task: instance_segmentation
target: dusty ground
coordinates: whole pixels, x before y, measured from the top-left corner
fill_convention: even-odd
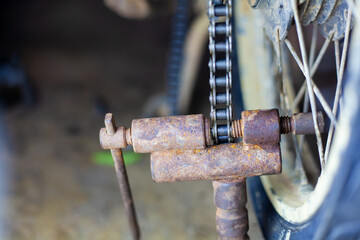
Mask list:
[[[99,152],[98,131],[103,124],[103,118],[97,105],[99,99],[108,104],[108,109],[114,113],[118,124],[129,126],[131,119],[141,117],[145,103],[154,94],[164,90],[164,77],[170,21],[165,17],[143,22],[132,22],[123,20],[105,8],[100,1],[91,4],[84,0],[58,2],[50,4],[42,1],[21,5],[9,4],[6,17],[12,18],[13,26],[6,28],[7,35],[2,45],[16,50],[20,55],[29,77],[37,88],[38,102],[33,108],[17,107],[2,114],[1,121],[1,179],[1,239],[130,239],[129,232],[113,168],[95,164],[92,160],[93,153]],[[216,239],[215,222],[215,209],[212,198],[212,187],[209,181],[185,183],[156,184],[151,181],[148,155],[143,155],[142,160],[127,167],[141,227],[143,239]],[[260,238],[258,228],[252,219],[250,234],[255,240]],[[13,16],[15,9],[18,17]]]

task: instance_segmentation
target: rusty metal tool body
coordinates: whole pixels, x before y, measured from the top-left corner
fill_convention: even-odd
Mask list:
[[[245,205],[247,200],[246,191],[246,177],[281,173],[281,166],[280,135],[292,132],[294,134],[308,134],[315,133],[311,113],[302,113],[287,117],[280,117],[277,109],[263,110],[243,111],[241,120],[232,121],[232,138],[242,138],[244,142],[213,145],[209,121],[200,114],[196,115],[141,119],[133,120],[131,128],[127,129],[120,127],[111,136],[105,128],[100,130],[100,142],[103,149],[114,149],[124,148],[128,145],[132,145],[135,152],[141,153],[150,152],[151,171],[153,180],[157,182],[170,182],[200,180],[213,180],[214,197],[216,208],[216,224],[220,240],[236,239],[248,239],[247,233],[248,229],[247,211]],[[117,171],[119,179],[125,179],[128,186],[125,168],[122,164],[123,170]],[[321,131],[324,127],[323,116],[319,112],[318,117]],[[129,217],[131,223],[137,222],[130,217],[135,217],[133,204]],[[122,193],[130,193],[129,197],[123,197],[124,201],[132,198],[129,189],[122,189]],[[122,155],[113,153],[114,160]],[[105,124],[110,121],[105,120]]]

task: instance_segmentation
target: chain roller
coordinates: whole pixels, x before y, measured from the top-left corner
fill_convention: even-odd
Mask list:
[[[211,129],[212,135],[216,143],[232,142],[231,130],[232,114],[232,97],[231,93],[232,81],[231,73],[232,65],[231,59],[232,47],[232,28],[231,24],[232,10],[232,1],[230,0],[225,1],[209,0],[208,12],[209,22],[209,47],[210,57],[209,64],[210,76],[209,83],[211,88],[209,99],[211,107],[210,115],[212,128]]]

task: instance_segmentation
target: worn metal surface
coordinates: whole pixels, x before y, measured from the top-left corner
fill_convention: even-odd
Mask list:
[[[232,136],[235,138],[239,138],[243,137],[245,143],[250,144],[269,144],[279,142],[280,140],[277,136],[281,134],[293,133],[295,135],[315,134],[314,124],[311,113],[299,113],[295,114],[290,117],[279,117],[276,109],[271,110],[264,110],[246,111],[242,112],[242,119],[232,121]],[[317,116],[320,133],[324,131],[325,122],[322,112],[318,112]]]
[[[132,121],[131,134],[132,144],[135,152],[140,153],[147,153],[157,151],[176,149],[202,149],[206,147],[205,121],[202,114],[196,114],[198,115],[176,116],[171,117],[151,118],[137,119]]]
[[[210,146],[214,145],[214,141],[211,133],[211,124],[209,119],[205,118],[205,134],[206,146]]]
[[[124,148],[128,145],[135,145],[134,151],[139,153],[179,149],[202,149],[206,146],[212,146],[213,144],[210,129],[210,121],[201,115],[183,116],[159,118],[153,118],[133,120],[133,129],[127,129],[119,126],[114,134],[108,134],[106,129],[102,128],[99,135],[101,147],[105,149],[120,148]],[[238,138],[244,137],[245,144],[268,144],[280,142],[279,133],[283,134],[291,132],[296,135],[309,134],[314,134],[314,128],[311,113],[301,113],[295,114],[291,117],[279,117],[276,109],[270,110],[260,110],[246,111],[242,112],[243,119],[234,120],[231,124],[231,137]],[[322,113],[318,112],[318,120],[321,133],[324,128],[324,119]],[[193,125],[186,126],[189,122]],[[133,135],[134,131],[136,134],[135,138]],[[147,146],[143,146],[146,142]]]
[[[108,132],[106,128],[101,128],[99,133],[99,137],[100,143],[102,149],[121,148],[125,148],[128,144],[126,138],[126,129],[123,127],[118,127],[114,133],[112,134],[108,134]]]
[[[243,140],[245,144],[274,144],[280,142],[280,127],[279,120],[280,122],[279,114],[277,109],[273,109],[269,110],[261,110],[243,111],[241,114],[241,124]]]
[[[140,239],[140,231],[136,216],[134,203],[131,192],[126,170],[122,153],[121,149],[111,149],[111,153],[113,158],[115,169],[122,198],[125,210],[128,220],[132,235],[134,240]],[[108,135],[114,135],[116,127],[114,119],[112,114],[108,113],[105,117],[105,124]]]
[[[108,134],[105,128],[100,129],[99,136],[100,144],[103,149],[124,148],[128,145],[133,145],[135,152],[142,153],[147,153],[155,151],[159,151],[175,149],[201,149],[213,145],[210,129],[210,124],[209,120],[204,118],[202,114],[197,115],[177,116],[172,117],[154,118],[150,118],[133,120],[132,127],[131,129],[126,129],[123,127],[118,127],[114,134]]]
[[[237,239],[241,240],[245,239],[249,239],[247,234],[248,228],[248,213],[245,205],[247,201],[246,182],[246,178],[242,178],[234,181],[213,181],[214,195],[214,201],[217,208],[216,211],[216,221],[217,231],[219,234],[219,239],[223,240],[228,239]]]
[[[151,162],[151,167],[152,177],[155,182],[169,182],[184,181],[233,178],[246,177],[268,174],[277,174],[281,172],[281,157],[279,144],[262,146],[258,145],[246,145],[242,143],[236,143],[224,144],[210,147],[200,150],[181,150],[161,151],[152,153],[150,158]]]
[[[233,121],[231,125],[232,131],[232,137],[237,138],[242,138],[243,134],[242,136],[241,120],[242,119],[237,119]]]
[[[314,134],[315,132],[314,124],[311,111],[307,113],[302,113],[294,114],[293,116],[289,117],[280,117],[280,130],[282,134],[291,133],[298,135]],[[317,112],[317,117],[319,129],[321,133],[325,130],[324,129],[325,124],[323,115],[321,112]]]

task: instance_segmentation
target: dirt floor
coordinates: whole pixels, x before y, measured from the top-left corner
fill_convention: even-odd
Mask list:
[[[10,3],[2,17],[11,23],[4,31],[2,46],[19,54],[28,76],[36,90],[37,102],[31,109],[21,105],[1,113],[0,197],[0,239],[100,239],[131,239],[120,196],[113,167],[96,164],[93,160],[96,153],[101,151],[98,139],[98,131],[103,125],[103,113],[107,110],[114,113],[118,125],[129,126],[132,119],[142,117],[143,109],[149,98],[165,89],[164,80],[170,22],[170,17],[162,17],[142,22],[124,20],[103,6],[101,1],[89,2],[84,0],[47,2],[49,1],[27,1],[22,5]],[[140,161],[127,167],[142,232],[143,239],[216,239],[215,222],[215,212],[211,181],[164,184],[155,184],[151,179],[148,155],[142,155]],[[250,233],[251,239],[262,239],[250,209],[251,222]],[[206,81],[202,84],[208,88]]]

